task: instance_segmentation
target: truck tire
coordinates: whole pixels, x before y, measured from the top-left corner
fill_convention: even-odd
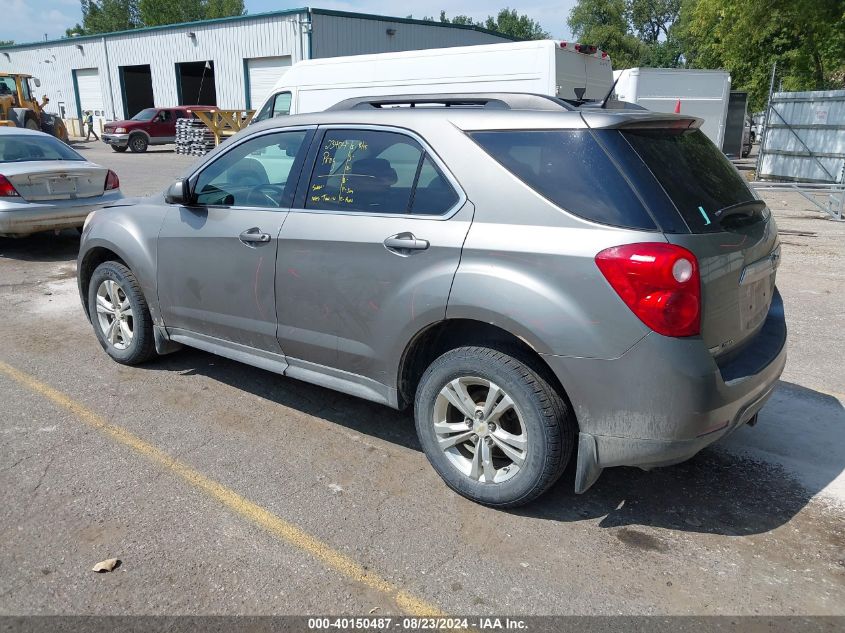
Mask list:
[[[148,141],[146,137],[142,134],[136,134],[131,136],[130,137],[128,143],[129,149],[134,153],[142,153],[147,151],[148,145]]]
[[[41,131],[40,126],[38,122],[34,116],[30,116],[26,118],[25,124],[25,128],[30,130]]]
[[[561,475],[572,453],[577,433],[577,426],[566,402],[544,377],[516,358],[496,349],[481,347],[462,347],[446,352],[431,364],[420,381],[415,398],[415,420],[419,440],[430,463],[449,487],[459,494],[481,504],[501,508],[516,507],[530,502],[550,487]]]

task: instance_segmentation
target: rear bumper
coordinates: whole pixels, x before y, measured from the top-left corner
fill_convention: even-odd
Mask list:
[[[123,147],[128,145],[129,134],[105,134],[104,132],[101,136],[101,140],[106,144],[115,146],[119,147]]]
[[[650,333],[620,358],[613,360],[578,359],[555,356],[545,357],[566,389],[575,410],[580,429],[576,491],[583,492],[596,480],[603,468],[623,465],[647,468],[674,464],[685,460],[747,422],[761,409],[772,393],[786,363],[786,327],[781,296],[776,292],[763,328],[737,357],[728,363],[718,365],[699,338],[673,339]]]
[[[45,230],[57,230],[82,226],[88,214],[92,211],[120,200],[124,195],[118,190],[107,192],[100,196],[90,198],[44,202],[4,201],[0,207],[0,236],[21,236]]]

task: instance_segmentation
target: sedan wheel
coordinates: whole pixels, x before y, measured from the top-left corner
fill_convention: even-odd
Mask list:
[[[106,340],[118,350],[127,350],[131,344],[133,337],[134,314],[125,290],[115,281],[106,278],[99,286],[97,290],[96,300],[97,320],[102,333]]]
[[[443,387],[436,400],[432,422],[439,446],[453,466],[462,474],[474,480],[484,483],[501,483],[516,475],[526,460],[528,448],[528,434],[519,412],[510,396],[496,384],[486,379],[474,377],[462,377],[453,380]]]

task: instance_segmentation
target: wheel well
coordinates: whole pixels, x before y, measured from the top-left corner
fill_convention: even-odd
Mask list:
[[[452,319],[439,322],[417,334],[407,347],[401,361],[398,378],[398,396],[400,408],[406,408],[413,403],[418,384],[425,371],[434,360],[451,349],[468,346],[480,346],[493,348],[509,354],[524,363],[544,378],[572,408],[565,390],[557,377],[539,353],[523,340],[503,329],[488,323],[466,319]]]
[[[90,280],[95,269],[104,262],[109,261],[115,261],[127,266],[120,256],[108,249],[103,247],[96,247],[87,252],[79,268],[80,289],[83,300],[82,302],[87,315],[88,313],[88,304],[87,300]]]

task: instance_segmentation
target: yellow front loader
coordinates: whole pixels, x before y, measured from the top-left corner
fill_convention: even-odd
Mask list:
[[[46,95],[42,97],[41,104],[34,98],[32,87],[40,87],[40,81],[30,75],[13,73],[0,73],[0,126],[19,127],[43,131],[52,135],[65,142],[68,142],[68,133],[63,121],[60,117],[46,113],[43,109],[49,101]]]

